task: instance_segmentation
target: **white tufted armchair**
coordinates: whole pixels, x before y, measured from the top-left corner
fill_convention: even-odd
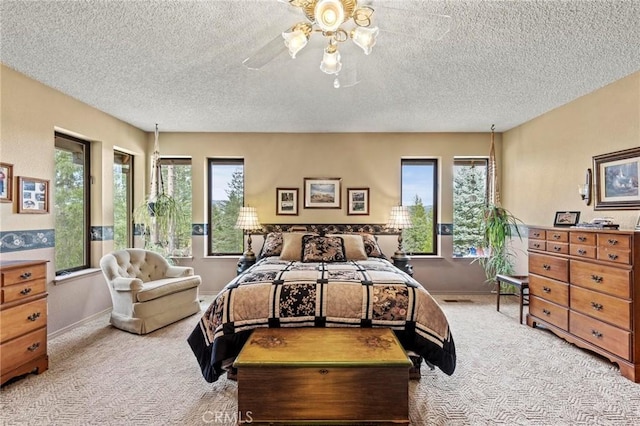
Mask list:
[[[105,255],[100,262],[101,269],[108,284],[113,304],[110,322],[113,326],[133,333],[142,334],[148,333],[200,311],[200,305],[198,299],[198,287],[201,283],[201,277],[195,274],[192,267],[171,266],[160,254],[142,249],[124,249]]]

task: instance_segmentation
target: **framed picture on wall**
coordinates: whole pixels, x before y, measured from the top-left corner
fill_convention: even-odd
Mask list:
[[[566,212],[556,212],[553,226],[574,226],[579,223],[580,211],[568,211]]]
[[[298,215],[298,195],[299,191],[298,188],[277,188],[276,191],[277,195],[276,210],[276,215]]]
[[[25,177],[18,177],[18,213],[44,214],[49,212],[49,181],[35,178]]]
[[[12,202],[13,170],[13,165],[6,163],[0,163],[0,202]]]
[[[640,147],[592,157],[595,175],[595,210],[636,209],[640,208],[640,190],[639,186],[640,166]]]
[[[304,208],[341,209],[341,178],[304,178]]]
[[[347,188],[348,210],[348,215],[369,215],[369,188]]]

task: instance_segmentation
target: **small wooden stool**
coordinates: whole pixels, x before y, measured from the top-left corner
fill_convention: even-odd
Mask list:
[[[522,275],[514,276],[498,274],[496,275],[497,285],[497,311],[500,311],[500,297],[506,295],[519,295],[520,322],[522,325],[523,317],[523,306],[529,306],[529,285],[528,276],[520,276]],[[502,284],[508,284],[519,288],[519,293],[502,293]]]

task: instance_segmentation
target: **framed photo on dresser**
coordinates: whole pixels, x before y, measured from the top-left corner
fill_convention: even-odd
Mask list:
[[[567,211],[565,212],[556,212],[553,226],[574,226],[579,223],[580,211]]]

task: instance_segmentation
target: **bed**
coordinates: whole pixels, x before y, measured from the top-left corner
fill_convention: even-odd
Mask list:
[[[373,234],[320,235],[290,232],[271,232],[266,236],[258,262],[228,283],[209,306],[187,340],[197,360],[206,381],[215,382],[237,356],[253,329],[260,327],[384,327],[392,329],[407,352],[415,354],[448,375],[454,372],[456,364],[455,346],[447,319],[440,307],[424,287],[410,276],[393,266],[381,251]]]

